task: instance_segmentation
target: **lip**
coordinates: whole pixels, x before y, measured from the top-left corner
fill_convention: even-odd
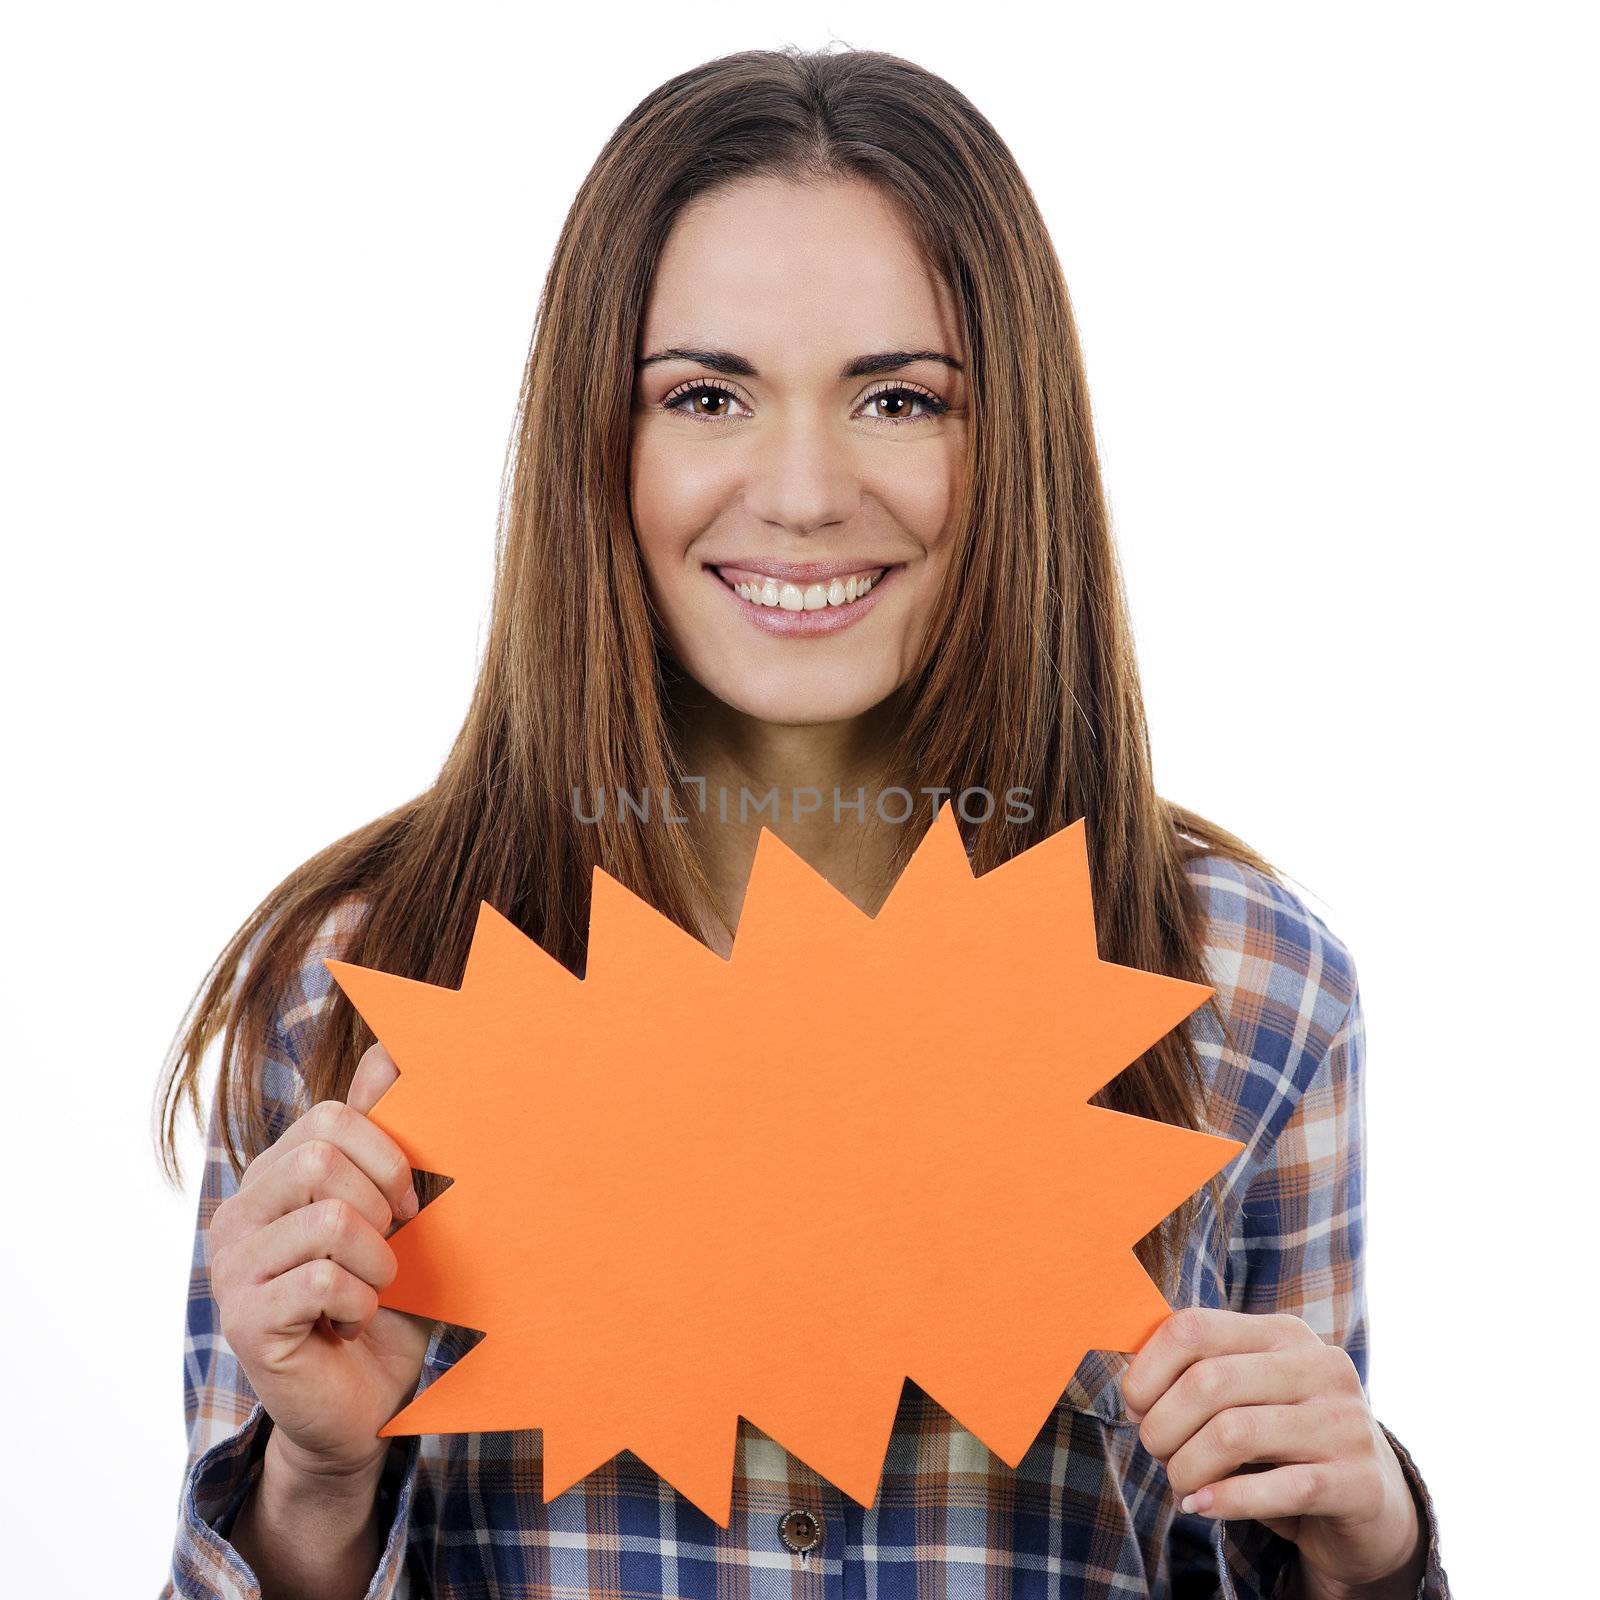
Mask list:
[[[890,568],[902,564],[883,559],[864,557],[858,560],[802,563],[785,562],[763,557],[721,559],[703,564],[715,570],[734,570],[804,585],[816,582],[828,582],[833,578]]]
[[[704,567],[708,576],[754,627],[777,637],[812,637],[836,634],[863,619],[875,607],[884,588],[893,584],[904,563],[886,564],[866,597],[837,607],[828,605],[812,611],[761,606],[742,599],[714,565]],[[725,566],[779,578],[781,573],[768,570],[775,567],[801,571],[802,577],[782,579],[802,584],[825,581],[824,568],[828,578],[873,570],[873,563],[818,563],[807,569],[784,563],[729,561]]]

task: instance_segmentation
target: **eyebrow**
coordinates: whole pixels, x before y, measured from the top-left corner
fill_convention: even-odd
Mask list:
[[[920,361],[938,362],[957,371],[964,371],[962,363],[946,353],[932,350],[891,350],[857,357],[845,363],[838,374],[841,381],[896,371]],[[639,359],[636,366],[641,369],[655,363],[674,360],[693,362],[725,375],[759,379],[760,374],[749,360],[733,352],[679,347],[671,347]]]

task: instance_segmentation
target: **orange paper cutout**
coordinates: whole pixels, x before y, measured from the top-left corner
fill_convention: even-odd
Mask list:
[[[1086,1104],[1087,1098],[1197,1009],[1211,988],[1099,960],[1082,820],[975,879],[949,808],[944,806],[880,912],[870,919],[763,827],[731,957],[725,960],[596,868],[585,979],[580,980],[485,903],[459,992],[332,961],[329,970],[392,1055],[401,1074],[369,1114],[421,1169],[451,1176],[454,1184],[390,1239],[400,1265],[380,1304],[486,1331],[481,1342],[401,1410],[379,1436],[541,1428],[547,1502],[627,1448],[725,1528],[740,1414],[863,1505],[873,1503],[905,1378],[909,1377],[1010,1467],[1022,1460],[1088,1350],[1135,1351],[1170,1311],[1131,1247],[1244,1147],[1237,1142]]]

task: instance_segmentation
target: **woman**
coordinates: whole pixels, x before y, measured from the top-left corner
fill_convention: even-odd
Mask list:
[[[1409,1459],[1365,1403],[1360,1001],[1349,953],[1245,844],[1156,795],[1078,344],[1058,263],[1025,182],[988,122],[940,78],[881,53],[742,52],[681,75],[648,96],[615,132],[577,196],[554,254],[520,400],[489,645],[464,729],[431,790],[315,857],[270,894],[218,957],[165,1085],[168,1163],[180,1098],[198,1114],[201,1053],[223,1036],[196,1246],[187,1369],[191,1453],[170,1591],[187,1595],[770,1593],[942,1594],[958,1583],[1038,1593],[1444,1594],[1427,1494]],[[722,1530],[626,1451],[546,1505],[537,1431],[378,1439],[377,1428],[475,1342],[475,1333],[375,1306],[395,1267],[387,1236],[439,1191],[365,1115],[396,1070],[325,976],[326,955],[454,986],[483,899],[578,972],[595,864],[727,955],[760,826],[768,824],[866,912],[876,912],[930,820],[873,803],[889,787],[987,795],[960,816],[979,873],[1085,815],[1103,957],[1216,985],[1217,1000],[1102,1090],[1095,1103],[1241,1138],[1248,1150],[1138,1249],[1178,1311],[1136,1355],[1086,1358],[1023,1463],[1008,1469],[908,1381],[877,1498],[864,1508],[742,1422],[732,1524]],[[682,827],[614,803],[619,791],[669,798]],[[778,790],[778,816],[737,804]]]

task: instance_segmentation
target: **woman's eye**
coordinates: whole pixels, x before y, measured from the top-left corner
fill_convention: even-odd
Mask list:
[[[694,384],[676,393],[663,402],[663,409],[706,418],[710,420],[724,420],[729,417],[731,406],[739,403],[738,397],[728,390],[711,384]]]
[[[866,403],[873,418],[892,422],[918,421],[937,416],[947,408],[944,402],[922,391],[900,387],[890,387],[868,396]]]

